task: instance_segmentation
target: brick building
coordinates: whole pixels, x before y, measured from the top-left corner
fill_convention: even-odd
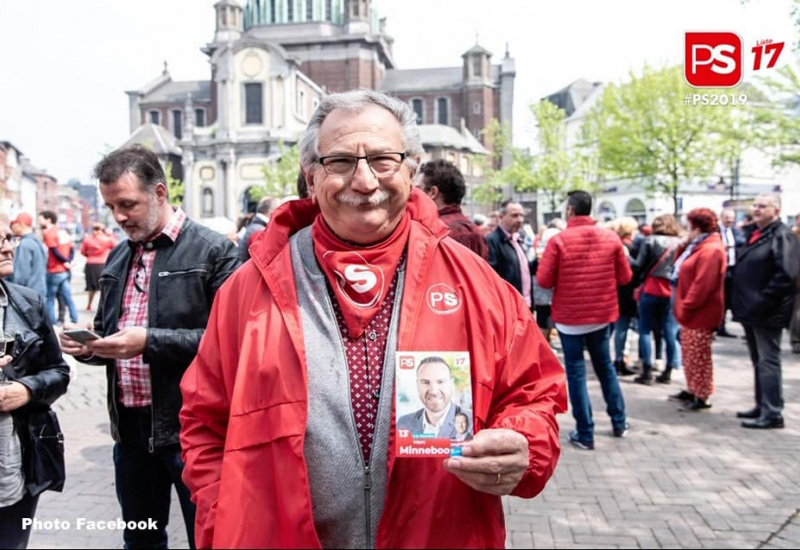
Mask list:
[[[263,184],[263,166],[281,157],[281,145],[295,144],[324,93],[366,87],[386,92],[408,102],[417,113],[419,124],[449,126],[452,132],[429,130],[424,134],[438,137],[439,143],[422,144],[437,157],[455,156],[462,166],[474,166],[463,155],[486,155],[491,146],[480,132],[495,118],[512,125],[514,61],[507,52],[501,64],[492,65],[490,52],[477,44],[463,54],[461,66],[433,69],[396,69],[392,54],[393,39],[386,33],[385,19],[380,19],[369,0],[248,0],[243,4],[235,0],[221,0],[215,4],[216,28],[214,39],[202,49],[210,60],[210,79],[175,83],[165,65],[161,75],[140,89],[128,91],[131,142],[146,143],[180,158],[187,212],[194,217],[225,216],[234,220],[239,212],[254,208],[248,194],[249,187]],[[143,124],[160,127],[143,130]],[[467,131],[472,139],[462,138]]]

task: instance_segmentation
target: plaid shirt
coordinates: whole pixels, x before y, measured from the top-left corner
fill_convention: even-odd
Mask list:
[[[148,327],[148,302],[151,272],[157,251],[146,243],[136,243],[134,254],[123,295],[121,314],[118,323],[118,329],[122,330],[127,327]],[[129,359],[117,359],[116,366],[121,404],[126,407],[141,407],[150,406],[152,402],[150,366],[143,361],[143,356],[139,355]],[[177,238],[186,219],[186,213],[178,207],[161,233],[174,242]]]

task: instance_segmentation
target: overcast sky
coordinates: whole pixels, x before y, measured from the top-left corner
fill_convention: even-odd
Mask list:
[[[19,2],[0,0],[0,140],[12,141],[37,167],[46,169],[63,182],[74,177],[86,182],[101,153],[122,143],[129,136],[127,91],[138,88],[159,75],[166,59],[174,81],[209,78],[209,65],[200,48],[214,37],[214,0],[43,0]],[[399,69],[461,65],[460,55],[475,43],[476,33],[481,44],[493,53],[495,64],[503,57],[506,43],[516,61],[515,112],[515,144],[529,147],[534,127],[526,106],[580,78],[618,82],[645,64],[682,63],[684,31],[735,31],[744,39],[746,50],[759,39],[792,40],[798,32],[791,26],[790,0],[579,0],[373,0],[380,14],[387,17],[387,30],[394,38],[394,58]]]

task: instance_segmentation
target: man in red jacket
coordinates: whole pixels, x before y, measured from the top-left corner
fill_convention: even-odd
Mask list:
[[[542,337],[521,296],[502,281],[482,259],[450,238],[433,202],[411,184],[423,151],[413,111],[404,102],[367,89],[324,97],[300,142],[301,164],[312,198],[288,202],[275,211],[266,232],[251,248],[251,261],[238,270],[217,295],[203,341],[182,383],[181,441],[186,463],[184,478],[197,505],[197,547],[340,547],[504,547],[505,538],[501,495],[536,496],[552,473],[560,452],[555,414],[566,410],[564,372]],[[404,352],[438,352],[469,354],[473,440],[460,446],[462,456],[399,457],[394,449],[399,438],[395,426],[395,367]]]
[[[537,283],[543,288],[554,288],[551,314],[561,339],[567,374],[569,394],[577,429],[569,434],[569,441],[576,447],[583,450],[594,450],[594,428],[591,405],[586,384],[586,368],[583,348],[588,348],[594,369],[601,386],[615,437],[625,437],[629,427],[626,421],[624,400],[616,373],[612,365],[609,349],[610,325],[619,318],[617,288],[630,282],[632,273],[620,239],[610,230],[597,227],[591,216],[592,196],[583,190],[569,193],[566,212],[568,228],[551,239],[540,262],[537,274]]]

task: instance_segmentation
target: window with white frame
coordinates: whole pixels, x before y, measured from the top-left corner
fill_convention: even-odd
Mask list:
[[[424,104],[423,100],[419,98],[414,98],[416,99],[412,99],[411,104],[412,108],[416,115],[416,124],[423,124],[424,118]]]
[[[175,109],[171,111],[172,119],[172,128],[174,136],[178,139],[182,139],[183,121],[183,111]]]
[[[195,126],[200,127],[205,127],[205,109],[197,108],[195,111]]]
[[[263,124],[263,100],[262,83],[244,83],[245,101],[245,124]]]
[[[212,188],[207,187],[203,189],[202,204],[202,211],[203,217],[208,217],[214,215],[214,194]]]
[[[449,103],[448,98],[444,97],[440,97],[436,99],[437,103],[437,123],[444,125],[449,125]]]
[[[160,124],[160,112],[156,110],[150,110],[149,113],[150,122],[153,124]]]

